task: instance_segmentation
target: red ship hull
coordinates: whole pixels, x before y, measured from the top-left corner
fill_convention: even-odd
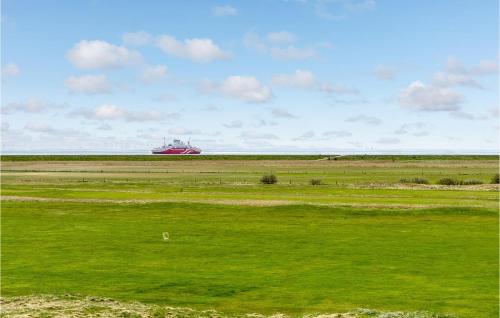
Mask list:
[[[177,155],[196,154],[200,154],[201,152],[201,150],[194,148],[170,148],[160,151],[154,151],[151,153],[156,154]]]

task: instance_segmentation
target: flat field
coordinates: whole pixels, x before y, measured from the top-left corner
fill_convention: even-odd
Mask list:
[[[489,184],[491,177],[498,172],[498,158],[491,157],[354,157],[329,160],[313,157],[286,157],[183,159],[156,160],[118,158],[99,160],[95,156],[88,160],[71,158],[2,157],[2,295],[6,297],[47,294],[54,295],[76,294],[96,296],[161,305],[188,307],[200,310],[213,309],[230,314],[257,312],[267,314],[281,312],[291,315],[342,312],[364,307],[385,311],[426,311],[463,317],[498,317],[498,273],[499,271],[498,185]],[[484,182],[477,185],[443,186],[434,184],[443,177]],[[268,172],[278,176],[278,184],[260,185],[259,178]],[[430,184],[399,183],[399,179],[426,178]],[[310,179],[321,179],[321,185],[309,185]],[[169,232],[170,241],[164,242],[162,232]]]

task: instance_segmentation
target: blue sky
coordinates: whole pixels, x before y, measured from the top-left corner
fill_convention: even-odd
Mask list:
[[[207,152],[429,152],[496,152],[498,147],[498,1],[385,1],[381,0],[225,1],[115,1],[109,0],[67,1],[3,0],[2,8],[2,152],[86,152],[145,152],[161,143],[163,137],[187,139]]]

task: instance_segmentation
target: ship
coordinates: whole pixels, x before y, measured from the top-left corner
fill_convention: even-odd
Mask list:
[[[178,139],[174,139],[172,143],[166,145],[165,139],[164,137],[164,142],[163,146],[155,148],[151,150],[153,154],[157,154],[178,155],[192,155],[201,153],[201,149],[197,147],[191,146],[190,142],[186,143]]]

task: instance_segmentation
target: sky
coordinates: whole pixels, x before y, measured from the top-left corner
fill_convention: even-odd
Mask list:
[[[498,0],[448,0],[298,0],[224,1],[2,0],[2,51],[1,143],[3,153],[144,153],[163,143],[163,138],[189,140],[206,153],[249,152],[254,153],[497,153],[499,143]]]

